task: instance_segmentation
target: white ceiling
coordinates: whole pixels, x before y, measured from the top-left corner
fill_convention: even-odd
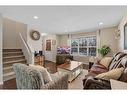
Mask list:
[[[27,24],[31,27],[36,29],[39,31],[49,33],[63,34],[64,33],[70,33],[82,31],[83,32],[95,31],[99,28],[98,25],[99,22],[103,22],[104,24],[100,27],[102,28],[107,27],[111,27],[115,25],[118,25],[123,16],[127,14],[127,6],[0,6],[0,13],[4,14],[2,15],[4,16]],[[40,18],[36,20],[32,17],[35,16],[35,15],[39,17]]]

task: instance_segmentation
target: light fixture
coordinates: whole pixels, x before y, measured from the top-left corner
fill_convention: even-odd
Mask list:
[[[46,33],[41,33],[41,36],[46,36],[48,34]]]
[[[33,16],[34,19],[38,19],[38,16]]]
[[[99,26],[103,25],[103,22],[101,22],[98,24]]]

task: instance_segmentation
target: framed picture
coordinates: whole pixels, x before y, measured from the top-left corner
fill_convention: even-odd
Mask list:
[[[127,50],[127,22],[124,26],[124,49]]]
[[[51,51],[51,40],[46,40],[46,51]]]

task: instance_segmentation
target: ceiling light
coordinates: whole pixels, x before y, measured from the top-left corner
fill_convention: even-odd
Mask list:
[[[48,34],[46,33],[41,33],[41,36],[46,36]]]
[[[32,18],[37,19],[38,19],[38,16],[35,16]]]
[[[100,21],[99,26],[103,25],[103,22],[101,22]]]

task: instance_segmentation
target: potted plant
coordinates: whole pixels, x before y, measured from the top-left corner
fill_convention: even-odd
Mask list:
[[[101,54],[102,57],[106,56],[111,50],[109,46],[105,45],[103,46],[99,49],[98,48],[98,53]]]

